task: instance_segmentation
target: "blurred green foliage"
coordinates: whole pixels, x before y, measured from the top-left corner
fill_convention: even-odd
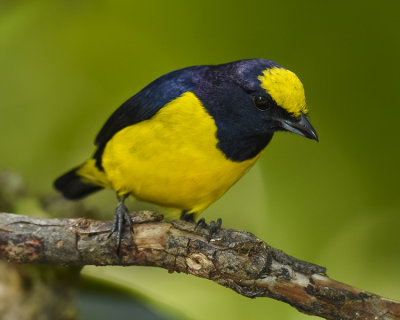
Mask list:
[[[241,1],[88,1],[4,1],[0,1],[0,168],[20,172],[28,182],[29,189],[35,193],[49,193],[55,177],[86,159],[93,150],[93,139],[106,119],[116,107],[155,78],[169,71],[190,65],[221,63],[239,59],[259,57],[271,59],[296,72],[305,85],[312,121],[320,137],[319,144],[291,134],[277,134],[257,166],[225,196],[205,212],[204,217],[208,220],[221,216],[225,227],[244,229],[297,257],[326,266],[331,277],[395,299],[400,299],[400,238],[397,233],[400,226],[399,172],[400,72],[399,5],[394,1]],[[173,308],[191,319],[266,319],[309,319],[286,305],[267,299],[250,300],[210,282],[181,274],[168,275],[166,271],[149,268],[102,268],[86,267],[84,273],[140,290],[161,308]],[[106,191],[87,200],[92,205],[101,202],[110,219],[115,203],[113,193]]]

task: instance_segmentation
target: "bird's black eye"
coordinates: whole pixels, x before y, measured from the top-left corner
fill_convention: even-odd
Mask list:
[[[255,105],[259,110],[264,111],[268,110],[272,105],[272,101],[266,96],[256,95],[252,97]]]

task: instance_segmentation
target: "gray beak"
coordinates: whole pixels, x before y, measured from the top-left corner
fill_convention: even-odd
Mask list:
[[[315,140],[318,142],[318,137],[316,132],[307,118],[304,114],[301,114],[297,119],[289,120],[285,119],[281,120],[281,124],[282,128],[288,131],[298,134],[307,138]]]

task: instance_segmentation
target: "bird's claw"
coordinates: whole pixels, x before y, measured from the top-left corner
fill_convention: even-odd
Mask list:
[[[109,234],[108,235],[108,239],[116,230],[117,232],[116,238],[117,244],[117,251],[119,251],[120,246],[121,242],[124,224],[127,223],[129,226],[130,230],[132,230],[132,222],[127,209],[123,202],[119,202],[117,206],[114,217],[112,228]]]
[[[199,227],[203,228],[207,228],[208,226],[204,218],[201,218],[196,224],[195,229],[196,231]]]
[[[196,224],[195,229],[196,231],[199,227],[202,228],[207,228],[209,232],[208,239],[208,241],[212,241],[211,240],[216,233],[221,229],[222,221],[221,217],[216,220],[218,221],[211,221],[209,225],[206,223],[204,218],[201,218]]]
[[[215,223],[215,221],[211,221],[209,227],[209,237],[208,241],[212,241],[211,240],[216,233],[221,229],[222,221],[221,217],[220,219],[219,217]]]

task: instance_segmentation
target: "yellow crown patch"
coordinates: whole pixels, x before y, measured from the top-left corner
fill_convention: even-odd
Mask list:
[[[306,103],[303,85],[297,76],[292,72],[282,68],[274,67],[269,69],[264,70],[262,75],[258,77],[261,83],[261,87],[266,90],[269,95],[274,99],[278,106],[283,108],[290,113],[297,117],[302,113],[307,114],[308,110]]]

